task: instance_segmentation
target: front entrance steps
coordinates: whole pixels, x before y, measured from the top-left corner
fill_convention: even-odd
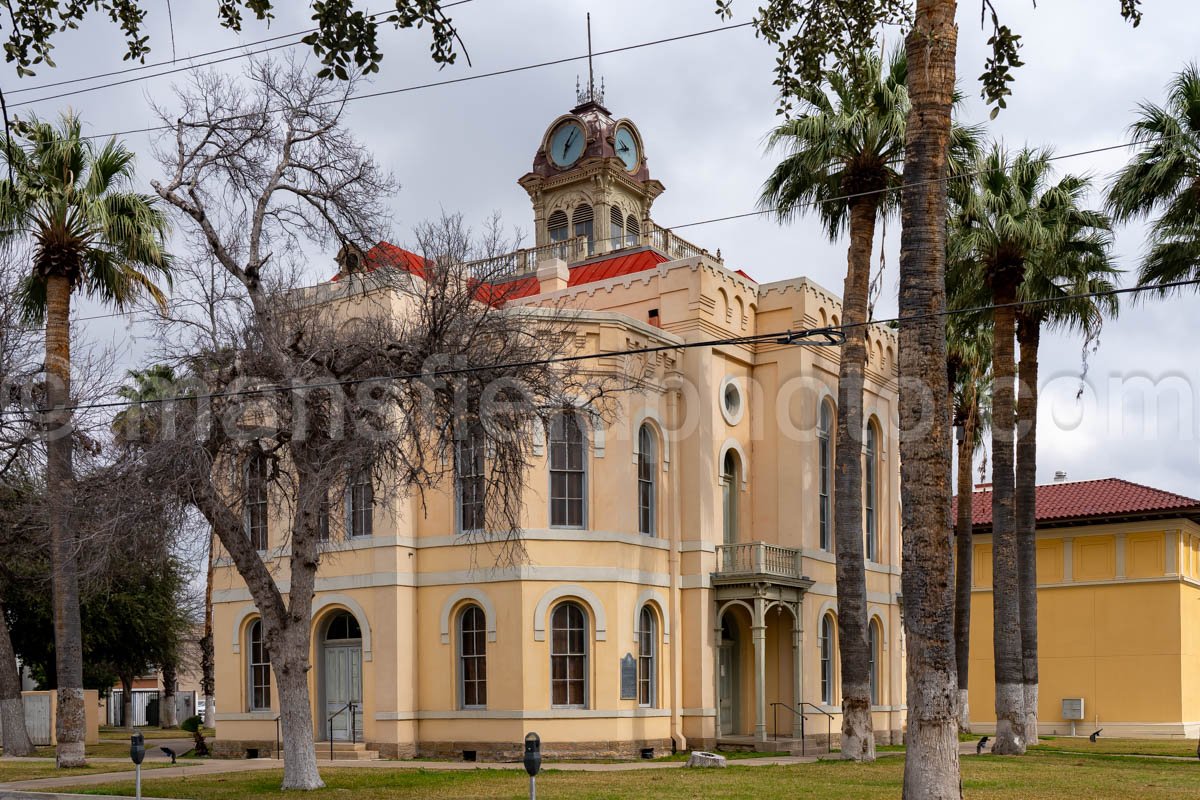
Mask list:
[[[376,751],[367,749],[366,744],[361,742],[354,743],[333,741],[331,757],[330,742],[316,742],[316,756],[318,760],[354,760],[361,761],[378,759],[380,754]]]
[[[802,740],[798,738],[782,737],[777,738],[769,737],[764,741],[758,741],[751,735],[733,735],[723,736],[718,739],[716,751],[753,752],[786,752],[792,756],[809,755],[827,755],[830,751],[828,737],[824,734],[807,736]]]

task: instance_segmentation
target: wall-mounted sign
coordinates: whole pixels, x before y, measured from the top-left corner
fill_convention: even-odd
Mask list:
[[[637,699],[637,678],[636,661],[631,653],[627,653],[620,659],[620,691],[622,700],[632,700]]]

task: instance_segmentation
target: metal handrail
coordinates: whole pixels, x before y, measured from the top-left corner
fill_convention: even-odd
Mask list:
[[[803,731],[804,715],[786,703],[777,701],[771,703],[773,716],[774,739],[778,741],[777,707],[782,706],[796,716],[800,718]],[[802,755],[804,750],[804,743],[802,737]]]
[[[817,705],[803,700],[799,705],[803,708],[806,706],[810,707],[827,718],[827,738],[826,745],[827,751],[832,752],[831,724],[834,716]],[[806,718],[802,714],[801,719],[801,728],[802,740],[805,732],[804,725]],[[802,754],[804,748],[802,743]]]
[[[328,717],[328,734],[330,754],[330,761],[334,759],[333,720],[348,709],[350,710],[350,718],[349,727],[351,735],[351,743],[356,745],[356,735],[354,713],[356,705],[353,701],[349,701]]]
[[[279,715],[275,718],[276,730],[276,736],[274,756],[276,759],[281,758],[280,747],[280,741],[281,737],[280,733],[281,723],[281,715]]]

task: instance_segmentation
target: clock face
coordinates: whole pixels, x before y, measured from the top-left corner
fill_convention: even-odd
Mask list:
[[[550,138],[549,146],[550,150],[549,157],[556,166],[563,168],[570,166],[577,161],[582,154],[586,143],[586,134],[581,124],[573,120],[568,120],[555,129]]]
[[[614,144],[617,156],[621,159],[626,169],[632,172],[637,168],[640,158],[637,141],[633,133],[628,127],[623,126],[618,129],[614,138]]]

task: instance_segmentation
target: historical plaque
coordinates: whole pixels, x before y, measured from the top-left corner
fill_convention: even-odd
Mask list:
[[[637,680],[636,661],[631,653],[627,653],[621,658],[620,665],[620,688],[622,700],[633,699],[637,699]]]

